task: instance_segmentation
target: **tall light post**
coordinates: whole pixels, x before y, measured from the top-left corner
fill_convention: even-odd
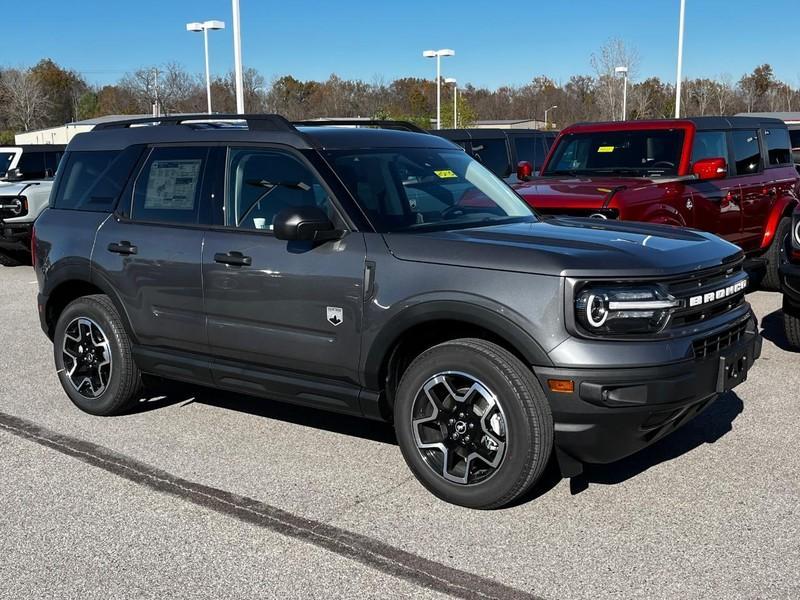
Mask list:
[[[615,74],[622,74],[624,81],[623,94],[622,117],[622,121],[626,120],[627,112],[627,92],[628,70],[628,66],[619,66],[615,68]]]
[[[203,22],[194,22],[186,24],[186,30],[193,32],[203,32],[204,38],[205,62],[206,87],[207,93],[207,112],[212,114],[211,91],[209,60],[208,37],[208,31],[219,30],[224,29],[225,25],[224,22],[216,20],[210,20]]]
[[[554,105],[544,110],[544,130],[548,129],[548,112],[552,110],[556,109],[559,107],[556,105]]]
[[[449,84],[453,84],[453,128],[456,129],[457,127],[457,80],[454,78],[445,78],[444,82]]]
[[[455,51],[451,49],[441,49],[439,50],[427,50],[423,52],[423,57],[428,58],[436,58],[437,68],[436,82],[437,84],[437,129],[441,129],[441,57],[455,56]]]
[[[241,38],[241,30],[240,19],[239,0],[232,0],[233,34],[235,70],[235,82],[236,96],[237,114],[244,114],[243,74],[242,65]]]
[[[675,113],[675,118],[680,118],[681,102],[682,65],[684,28],[685,6],[685,0],[681,0],[680,5],[679,29],[677,65],[676,88]]]

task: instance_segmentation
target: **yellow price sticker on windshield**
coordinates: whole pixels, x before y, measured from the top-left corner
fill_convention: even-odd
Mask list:
[[[610,153],[614,152],[615,148],[614,146],[599,146],[597,150],[598,153]]]
[[[457,175],[451,170],[437,170],[433,172],[440,178],[457,178]]]

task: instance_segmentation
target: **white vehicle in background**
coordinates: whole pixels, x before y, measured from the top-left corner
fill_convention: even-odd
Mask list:
[[[64,151],[65,145],[41,145],[0,146],[0,265],[14,266],[25,262],[29,259],[31,231],[34,221],[47,205],[56,170]]]

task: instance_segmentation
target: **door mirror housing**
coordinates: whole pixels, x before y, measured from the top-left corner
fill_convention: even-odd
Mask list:
[[[517,169],[517,178],[521,181],[527,181],[534,175],[534,170],[532,164],[528,161],[523,160],[518,162]]]
[[[8,170],[5,177],[6,180],[11,182],[16,181],[21,181],[25,178],[22,172],[19,168],[14,168]]]
[[[697,179],[702,181],[720,179],[727,177],[727,161],[723,158],[719,157],[717,158],[707,158],[696,161],[692,167],[692,173]]]
[[[275,216],[273,222],[273,233],[277,239],[289,241],[306,241],[319,242],[338,239],[342,238],[343,232],[335,229],[334,225],[325,212],[317,206],[294,206],[282,209]]]

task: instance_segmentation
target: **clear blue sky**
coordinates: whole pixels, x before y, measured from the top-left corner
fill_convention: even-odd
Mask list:
[[[570,0],[506,2],[467,0],[340,0],[240,0],[243,23],[243,54],[245,66],[256,67],[268,79],[288,73],[302,79],[326,78],[332,71],[342,77],[368,80],[381,76],[387,81],[400,76],[432,77],[434,63],[421,57],[424,48],[454,47],[457,57],[443,60],[443,74],[483,87],[525,83],[540,73],[561,81],[576,73],[590,73],[589,55],[613,35],[638,48],[641,59],[640,78],[652,75],[674,81],[679,0]],[[202,36],[184,31],[186,21],[217,19],[226,21],[226,31],[210,33],[212,72],[222,73],[233,67],[230,0],[25,0],[2,11],[3,37],[0,66],[24,66],[46,57],[82,73],[92,83],[107,83],[140,66],[176,61],[195,73],[202,73]],[[800,84],[798,0],[773,0],[762,5],[745,0],[687,0],[684,75],[690,77],[729,74],[735,79],[764,61],[772,64],[778,77],[795,86]]]

